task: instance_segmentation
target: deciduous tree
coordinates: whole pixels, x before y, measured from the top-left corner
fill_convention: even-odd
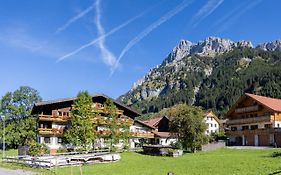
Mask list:
[[[196,150],[201,148],[201,145],[206,141],[204,133],[206,129],[206,125],[203,121],[204,117],[204,113],[200,108],[196,107],[189,106],[185,104],[180,104],[170,109],[170,114],[169,114],[171,117],[170,130],[177,135],[179,140],[182,144],[183,148],[192,150],[191,151],[191,152],[195,152]]]

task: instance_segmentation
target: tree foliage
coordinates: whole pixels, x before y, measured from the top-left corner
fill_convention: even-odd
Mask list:
[[[204,117],[204,113],[201,108],[189,106],[185,104],[180,104],[170,109],[171,122],[170,123],[170,130],[177,135],[180,142],[185,149],[190,149],[192,153],[193,152],[197,151],[195,150],[201,149],[201,145],[206,141],[206,137],[204,133],[206,129],[206,125],[203,121]]]
[[[130,127],[124,126],[118,121],[118,116],[117,111],[118,109],[111,99],[107,99],[104,105],[105,109],[105,116],[107,119],[106,127],[107,127],[110,132],[108,136],[110,143],[111,150],[114,150],[114,144],[118,143],[121,138],[125,139],[123,140],[128,140],[129,130],[128,132],[129,128]]]
[[[25,145],[32,141],[36,140],[36,116],[31,116],[31,111],[34,104],[42,100],[40,96],[38,91],[30,87],[26,86],[22,86],[14,92],[8,92],[2,97],[0,107],[0,111],[4,117],[4,121],[6,126],[5,129],[5,140],[10,146],[15,148],[19,145]],[[2,124],[1,122],[1,136],[3,131]]]
[[[85,92],[79,92],[77,96],[77,100],[75,100],[70,113],[71,118],[71,122],[69,128],[67,128],[64,135],[69,143],[71,143],[79,147],[83,147],[83,149],[89,149],[92,144],[93,146],[93,143],[96,137],[96,127],[93,122],[93,118],[95,118],[97,114],[94,109],[93,105],[92,98],[87,91],[83,91]]]

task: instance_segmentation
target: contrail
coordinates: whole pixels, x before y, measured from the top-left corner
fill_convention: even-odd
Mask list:
[[[95,3],[94,3],[86,9],[81,12],[77,15],[68,20],[64,25],[60,27],[56,30],[55,34],[57,34],[61,32],[67,28],[67,27],[73,23],[87,14],[92,10],[94,9],[95,5]]]
[[[95,44],[100,40],[105,38],[113,34],[126,26],[139,18],[140,18],[153,9],[156,6],[152,6],[138,15],[130,19],[125,22],[114,28],[110,31],[109,32],[102,35],[97,38],[86,44],[81,46],[77,49],[59,58],[58,58],[56,62],[59,62],[64,60],[65,59],[78,53],[84,49],[89,47]]]
[[[251,3],[243,9],[241,10],[236,14],[229,19],[228,20],[227,22],[223,24],[217,32],[218,33],[219,33],[227,29],[232,22],[236,20],[246,12],[254,7],[263,1],[264,0],[256,0],[258,1],[253,1],[255,2]]]
[[[180,4],[176,7],[167,13],[159,19],[146,28],[128,43],[124,48],[118,58],[118,59],[111,72],[111,76],[113,75],[119,63],[122,58],[131,48],[145,37],[151,32],[162,24],[186,8],[192,1],[184,1],[184,2]]]
[[[230,11],[230,12],[226,14],[221,18],[212,24],[210,28],[215,28],[213,27],[220,25],[218,24],[222,24],[225,20],[226,21],[233,16],[233,15],[239,13],[237,12],[241,10],[240,9],[244,7],[244,6],[248,3],[244,2],[238,6]]]
[[[97,45],[101,51],[103,62],[104,60],[104,63],[110,66],[114,66],[116,61],[116,58],[113,53],[108,50],[105,44],[105,38],[101,38],[98,42]],[[103,36],[105,34],[104,29],[100,21],[101,15],[100,4],[100,0],[97,0],[96,3],[96,16],[95,21],[97,29],[99,36]]]
[[[197,21],[193,26],[193,27],[197,26],[200,22],[211,14],[222,4],[224,0],[209,0],[195,15],[192,19],[191,22],[191,24],[195,22],[193,21]]]

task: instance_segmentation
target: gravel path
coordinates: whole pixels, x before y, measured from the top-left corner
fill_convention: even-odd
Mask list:
[[[35,175],[35,173],[27,171],[21,170],[19,169],[15,170],[0,168],[0,175]]]

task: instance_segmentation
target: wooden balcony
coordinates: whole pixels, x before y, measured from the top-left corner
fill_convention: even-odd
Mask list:
[[[101,113],[108,113],[108,112],[104,106],[96,106],[94,107],[96,112]],[[122,115],[120,114],[123,114],[124,111],[122,110],[116,109],[115,113],[116,111],[116,114]]]
[[[267,115],[269,116],[263,116],[255,117],[240,119],[231,119],[226,122],[227,125],[232,125],[247,124],[254,123],[267,122],[271,122],[271,116]]]
[[[63,116],[51,115],[47,115],[39,114],[38,117],[39,121],[49,121],[64,122],[68,122],[71,118],[68,116]]]
[[[107,118],[102,116],[99,116],[92,119],[92,120],[94,124],[103,125],[105,125],[109,123],[110,121],[111,120]],[[132,123],[135,122],[131,119],[119,118],[116,120],[116,124],[119,126],[122,125],[126,125],[130,126],[134,124]]]
[[[62,128],[38,128],[38,130],[39,134],[44,135],[62,135],[63,134],[63,130],[65,129]]]
[[[145,133],[137,132],[131,132],[130,135],[131,133],[131,137],[147,138],[154,138],[154,133],[149,132]]]

